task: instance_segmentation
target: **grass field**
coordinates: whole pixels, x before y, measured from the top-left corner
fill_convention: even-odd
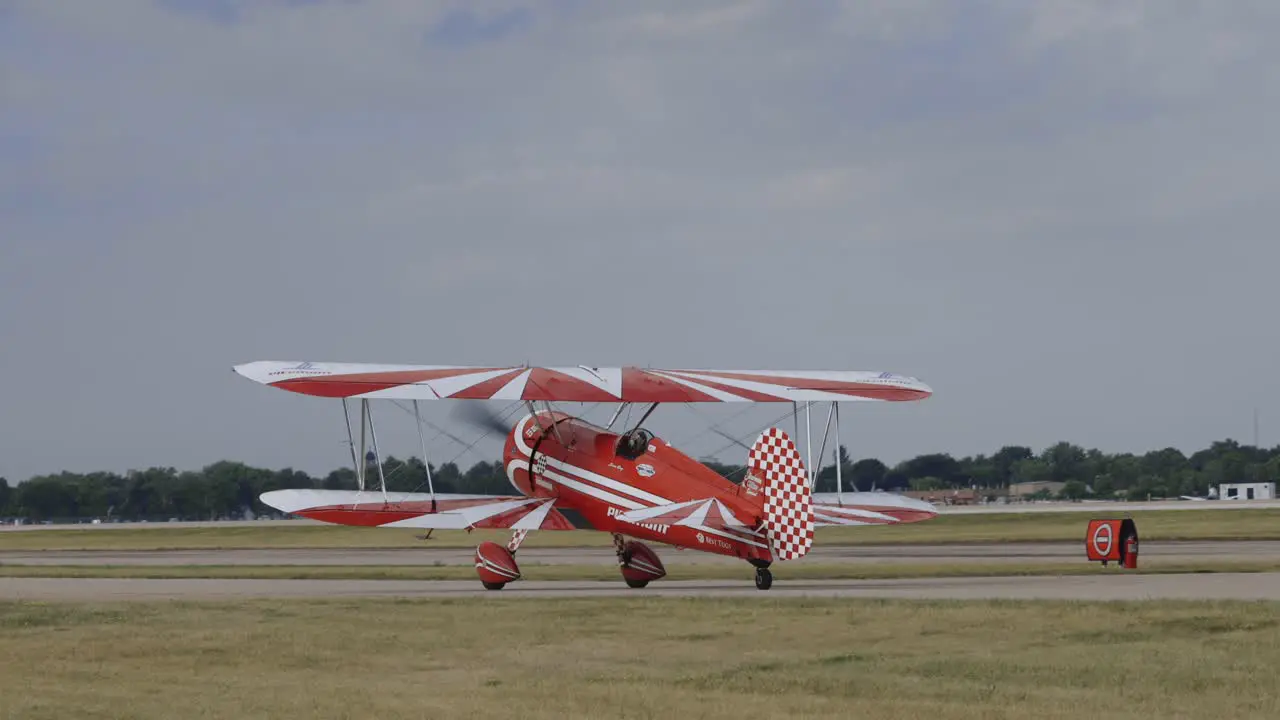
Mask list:
[[[700,718],[823,717],[967,719],[1014,718],[1280,718],[1280,608],[1276,604],[1159,602],[1118,604],[701,599],[516,601],[499,597],[476,600],[388,601],[273,601],[107,605],[0,603],[0,717],[43,718],[301,717],[316,718]]]
[[[432,546],[437,547],[471,547],[484,540],[506,541],[507,531],[436,531],[428,542],[417,539],[418,531],[319,525],[170,528],[162,526],[123,529],[89,525],[57,530],[0,531],[0,550],[83,549],[126,550],[280,548],[383,548]],[[885,544],[927,544],[951,542],[1001,542],[1082,541],[1090,514],[1073,512],[1049,513],[972,514],[942,515],[927,522],[898,526],[819,528],[817,543],[830,545]],[[1280,509],[1235,510],[1165,510],[1132,512],[1142,540],[1191,540],[1280,539]],[[525,547],[608,547],[611,542],[608,534],[597,532],[547,532],[533,532],[525,542]]]
[[[773,566],[775,579],[843,580],[948,577],[1070,576],[1111,574],[1232,573],[1280,572],[1279,561],[1164,561],[1155,559],[1134,570],[1121,570],[1113,566],[1106,569],[1095,563],[1031,562],[1026,563],[1006,562],[892,563],[861,564],[853,563],[795,563]],[[0,577],[107,578],[211,578],[404,580],[477,580],[475,569],[469,565],[389,566],[262,566],[246,565],[224,566],[179,565],[163,566],[130,565],[0,565]],[[533,581],[585,581],[620,582],[620,573],[613,565],[521,564],[524,578]],[[667,580],[693,580],[750,579],[753,571],[744,562],[740,565],[684,564],[668,566]]]

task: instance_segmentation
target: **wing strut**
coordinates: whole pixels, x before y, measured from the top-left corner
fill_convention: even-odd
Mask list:
[[[833,401],[830,408],[824,429],[824,433],[818,456],[818,463],[816,467],[811,467],[809,472],[811,473],[810,486],[811,490],[816,489],[816,480],[822,465],[825,448],[829,435],[834,411],[837,404]]]
[[[653,402],[643,415],[637,423],[633,429],[639,429],[640,427],[645,421],[656,409],[659,404],[658,402]]]
[[[363,413],[368,419],[370,435],[372,440],[372,446],[377,466],[384,503],[388,502],[384,471],[377,442],[374,424],[368,399],[362,399]]]
[[[432,476],[426,452],[425,440],[422,429],[418,402],[416,399],[412,401],[414,412],[416,425],[421,447],[422,459],[426,473],[429,492],[431,496],[432,510],[434,514],[437,510],[437,500],[434,492]]]
[[[361,493],[365,490],[365,482],[367,471],[367,460],[366,439],[367,429],[366,420],[364,412],[364,404],[368,402],[362,399],[360,408],[361,436],[359,456],[360,457],[358,477],[358,488]]]
[[[805,411],[806,431],[805,435],[806,439],[806,456],[805,461],[807,470],[810,475],[809,480],[810,489],[812,490],[816,482],[816,474],[814,470],[812,448],[812,431],[810,415],[811,402],[806,402],[805,407]]]
[[[841,474],[842,464],[842,459],[840,456],[840,440],[838,402],[833,402],[836,444],[833,450],[835,456],[836,472],[837,496],[837,504],[843,507],[842,496],[842,478]]]
[[[607,430],[611,429],[613,424],[615,423],[623,411],[628,405],[628,403],[624,402],[620,403],[618,408],[605,428]]]
[[[347,404],[347,400],[344,396],[342,400],[343,413],[348,437],[348,444],[350,449],[353,466],[353,470],[356,474],[358,485],[363,490],[363,485],[361,469],[356,457],[356,449],[354,441],[352,427]]]

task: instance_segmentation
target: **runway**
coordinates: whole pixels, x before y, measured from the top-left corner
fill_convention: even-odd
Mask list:
[[[1024,577],[837,581],[776,579],[772,590],[757,591],[750,581],[659,581],[643,589],[631,590],[620,582],[553,582],[519,581],[500,591],[486,591],[473,581],[116,579],[0,578],[0,601],[81,601],[104,602],[170,600],[224,600],[262,598],[307,598],[311,599],[492,597],[496,598],[701,597],[811,597],[978,600],[986,599],[1135,601],[1157,599],[1204,600],[1280,600],[1280,573],[1254,573],[1202,575],[1126,575],[1119,572],[1106,576]]]
[[[0,565],[174,566],[178,565],[263,566],[398,566],[472,565],[475,551],[470,548],[427,548],[397,549],[261,549],[133,551],[0,551]],[[816,546],[801,563],[816,564],[831,562],[858,564],[969,562],[995,563],[1008,562],[1084,562],[1083,542],[1055,543],[846,546]],[[1148,542],[1141,545],[1141,557],[1171,562],[1186,562],[1231,560],[1280,561],[1280,541],[1212,541]],[[612,565],[617,562],[610,548],[545,548],[529,547],[519,550],[522,565]],[[739,559],[661,547],[655,548],[666,565],[741,564]]]

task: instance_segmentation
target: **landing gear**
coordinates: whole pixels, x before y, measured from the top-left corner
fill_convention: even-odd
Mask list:
[[[661,561],[654,551],[639,541],[625,541],[621,535],[614,533],[613,537],[614,545],[622,575],[628,587],[635,589],[643,588],[653,581],[665,576],[665,569]]]
[[[755,576],[755,585],[758,590],[767,590],[771,587],[773,579],[770,569],[765,568],[757,568]]]
[[[509,582],[520,580],[521,572],[515,560],[515,554],[527,534],[527,530],[519,529],[514,531],[512,538],[505,548],[493,542],[486,542],[477,547],[475,558],[475,567],[485,589],[490,590],[500,590]]]

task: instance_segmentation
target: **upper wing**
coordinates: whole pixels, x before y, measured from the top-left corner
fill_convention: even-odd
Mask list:
[[[326,522],[344,525],[432,529],[465,529],[469,528],[547,530],[570,530],[575,528],[564,515],[554,509],[554,498],[536,498],[520,496],[495,496],[460,494],[436,494],[434,507],[431,494],[419,493],[388,492],[385,499],[379,490],[352,491],[332,490],[286,489],[263,493],[260,498],[265,504],[283,512]]]
[[[937,516],[937,509],[930,503],[894,493],[882,492],[851,492],[839,496],[835,493],[816,493],[812,495],[813,508],[816,526],[857,525],[879,525],[918,522]]]
[[[933,389],[913,377],[870,371],[669,370],[631,367],[499,367],[388,365],[353,363],[259,361],[234,366],[235,372],[256,382],[308,395],[378,399],[419,399],[537,400],[571,402],[715,402],[910,401],[930,397]]]

